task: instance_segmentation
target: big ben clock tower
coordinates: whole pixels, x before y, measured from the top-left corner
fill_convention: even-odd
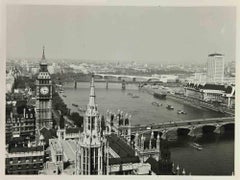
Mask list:
[[[45,127],[45,128],[50,129],[52,128],[52,123],[53,125],[52,118],[52,83],[50,75],[47,68],[48,65],[45,58],[45,50],[43,46],[43,51],[42,58],[40,64],[40,68],[39,73],[36,80],[36,132],[37,130],[36,135],[39,136],[40,132],[41,129]]]

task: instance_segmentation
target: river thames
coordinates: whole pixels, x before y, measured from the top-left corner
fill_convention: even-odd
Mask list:
[[[150,95],[146,91],[140,90],[134,85],[127,85],[126,91],[121,89],[121,84],[109,83],[107,90],[104,83],[95,83],[96,96],[99,112],[103,115],[108,110],[115,112],[119,109],[132,115],[132,125],[143,124],[148,124],[175,121],[187,120],[203,118],[219,117],[223,117],[224,114],[203,109],[197,109],[188,105],[167,98],[166,100],[159,100]],[[181,168],[185,168],[187,174],[191,173],[193,175],[231,175],[234,170],[234,138],[233,133],[227,133],[220,135],[211,133],[195,139],[188,137],[180,139],[170,143],[171,158],[175,165],[179,164]],[[83,82],[78,84],[78,88],[74,89],[73,83],[68,83],[64,85],[64,92],[65,96],[64,100],[68,107],[73,111],[78,111],[77,107],[72,106],[72,104],[76,104],[80,107],[85,109],[88,102],[89,94],[89,83]],[[201,152],[189,145],[192,141],[200,143],[203,148]],[[174,111],[167,110],[166,106],[171,104],[174,108]],[[178,114],[176,110],[183,110],[188,114]],[[158,102],[161,106],[156,106],[152,105],[152,102]],[[128,94],[132,94],[139,97],[137,99]]]

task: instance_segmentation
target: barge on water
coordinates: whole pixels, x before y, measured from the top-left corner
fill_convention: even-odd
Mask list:
[[[168,94],[164,93],[158,93],[154,92],[153,95],[155,98],[160,99],[166,99],[166,95]]]

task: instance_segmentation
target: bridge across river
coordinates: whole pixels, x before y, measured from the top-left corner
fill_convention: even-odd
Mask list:
[[[173,122],[173,121],[156,124],[144,125],[139,125],[127,127],[120,127],[121,131],[123,131],[128,128],[132,129],[131,130],[131,134],[134,135],[138,132],[138,135],[151,133],[152,132],[160,132],[163,139],[167,138],[168,134],[174,133],[176,134],[178,130],[185,130],[187,135],[194,136],[198,133],[202,133],[204,127],[209,127],[216,133],[221,133],[222,129],[225,125],[234,125],[234,117],[224,117],[222,118],[213,118],[201,119],[189,120],[179,121]]]

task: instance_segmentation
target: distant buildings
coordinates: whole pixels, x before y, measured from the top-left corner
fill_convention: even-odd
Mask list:
[[[228,86],[216,84],[202,84],[192,83],[188,83],[185,87],[185,96],[188,97],[199,100],[207,102],[216,103],[220,103],[230,108],[234,108],[235,104],[235,87],[230,85]]]
[[[14,76],[12,70],[11,70],[7,73],[6,80],[6,93],[10,93],[12,90],[14,82]]]
[[[177,82],[177,81],[179,78],[179,76],[175,75],[167,74],[157,75],[159,74],[155,74],[151,76],[154,77],[155,77],[159,79],[159,81],[166,83],[171,82]]]
[[[194,82],[199,83],[204,83],[208,80],[207,79],[206,73],[195,73],[194,76]]]
[[[222,84],[224,80],[224,56],[225,55],[221,54],[213,53],[215,54],[210,54],[208,55],[207,66],[207,82],[212,83],[217,83]]]

